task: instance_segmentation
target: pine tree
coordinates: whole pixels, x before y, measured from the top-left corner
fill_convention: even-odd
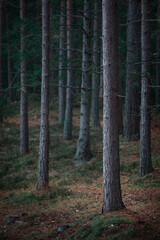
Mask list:
[[[20,104],[20,153],[23,155],[27,154],[29,151],[29,146],[28,127],[28,92],[26,83],[27,79],[27,63],[25,55],[26,48],[25,39],[26,32],[25,31],[25,25],[24,23],[26,18],[27,10],[27,1],[25,0],[20,0],[20,17],[22,22],[21,24],[20,31],[20,35],[21,55],[21,71],[20,75],[21,81],[21,85]]]
[[[138,0],[128,0],[128,4],[127,37],[127,48],[126,71],[126,87],[125,110],[124,133],[124,138],[126,141],[130,141],[138,138],[139,136],[139,126],[140,116],[139,118],[140,113],[139,109],[140,101],[139,91],[140,79],[140,63],[139,65],[140,59],[140,5],[140,1]]]
[[[68,140],[71,139],[72,139],[72,117],[73,99],[73,88],[72,90],[73,82],[73,71],[71,65],[73,55],[72,46],[72,32],[73,16],[72,18],[73,12],[73,1],[71,0],[67,0],[67,63],[68,61],[67,68],[67,80],[66,99],[66,105],[65,116],[64,127],[63,138]]]
[[[119,148],[119,90],[119,70],[118,63],[119,65],[118,52],[118,0],[114,1],[107,0],[103,0],[102,10],[103,12],[102,32],[103,46],[103,85],[104,89],[103,98],[103,203],[102,212],[105,213],[121,209],[124,207],[121,196],[120,175]]]
[[[66,97],[66,93],[65,95],[66,88],[64,87],[65,83],[65,72],[64,68],[65,64],[65,55],[66,51],[65,48],[66,34],[66,30],[65,26],[66,26],[65,22],[66,18],[65,16],[66,6],[66,1],[62,0],[61,1],[61,7],[60,24],[60,31],[59,48],[59,123],[62,124],[64,123],[65,113]]]
[[[90,36],[91,38],[90,13],[90,9],[91,9],[89,0],[84,0],[83,26],[84,29],[83,34],[83,47],[82,68],[82,76],[81,93],[81,97],[80,118],[80,129],[78,142],[77,147],[77,151],[75,156],[76,164],[78,165],[82,163],[91,159],[93,155],[92,154],[90,150],[90,125],[89,127],[90,119],[90,92],[89,88],[91,88],[90,70],[91,68],[91,41]]]
[[[100,35],[99,37],[100,31],[99,25],[100,21],[100,13],[98,7],[98,2],[99,1],[95,0],[94,7],[94,20],[93,39],[93,61],[92,59],[93,64],[92,83],[92,126],[100,126],[99,113],[99,94],[100,76],[100,69],[99,71],[100,65],[99,67],[100,63]]]
[[[46,0],[42,0],[42,75],[41,96],[41,114],[40,135],[40,145],[39,149],[38,170],[38,178],[37,189],[40,190],[48,187],[49,181],[49,37],[50,33],[49,29],[50,23],[50,16],[49,12],[50,8],[50,1]]]
[[[140,176],[143,176],[153,171],[152,163],[151,158],[151,142],[150,121],[150,88],[149,90],[150,77],[151,71],[150,73],[151,65],[151,55],[150,48],[151,44],[150,39],[150,21],[146,21],[150,19],[150,1],[148,0],[141,0],[141,62],[142,60],[141,67],[141,114],[140,135],[140,167],[139,172]]]

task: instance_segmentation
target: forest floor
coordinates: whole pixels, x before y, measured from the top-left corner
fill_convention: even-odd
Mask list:
[[[96,128],[90,128],[91,132],[91,150],[94,156],[93,160],[75,168],[74,155],[75,155],[79,129],[79,108],[74,107],[73,128],[73,139],[69,141],[62,140],[63,127],[58,124],[58,116],[56,108],[51,103],[50,110],[50,178],[50,186],[48,190],[44,191],[36,191],[37,171],[37,164],[39,144],[39,135],[40,113],[39,103],[32,101],[29,107],[29,121],[30,153],[22,158],[19,153],[19,103],[14,103],[6,109],[6,118],[0,129],[0,219],[0,239],[20,240],[29,239],[47,240],[52,239],[58,240],[63,239],[103,239],[110,240],[117,239],[156,240],[160,239],[160,119],[155,113],[152,117],[151,137],[152,139],[152,159],[154,168],[154,172],[141,178],[138,176],[139,160],[139,141],[125,142],[120,135],[121,184],[123,201],[125,206],[123,210],[114,212],[104,215],[101,214],[102,204],[102,127]],[[63,231],[57,231],[57,227],[62,225],[67,225],[67,229]]]

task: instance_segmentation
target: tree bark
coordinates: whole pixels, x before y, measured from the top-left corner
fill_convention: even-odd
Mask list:
[[[119,79],[119,96],[120,94],[119,99],[119,135],[122,134],[123,134],[123,101],[122,97],[123,93],[122,84],[122,78],[120,74]],[[122,54],[119,50],[119,69],[120,69],[122,58]],[[119,23],[119,32],[122,32],[121,25],[121,21],[120,16],[118,17]],[[122,0],[119,0],[118,5],[118,11],[120,11],[120,7],[122,3]],[[119,38],[120,40],[120,37]]]
[[[65,20],[65,15],[66,5],[66,1],[62,0],[61,1],[61,7],[60,24],[60,31],[59,48],[59,123],[62,124],[64,123],[65,114],[66,96],[65,92],[66,90],[64,86],[65,84],[65,73],[66,71],[64,70],[65,64],[65,57],[66,53],[65,48],[66,32],[65,25],[66,27]]]
[[[157,84],[156,93],[156,100],[157,110],[160,111],[160,105],[159,107],[160,103],[160,0],[158,0],[157,11],[157,20],[158,18],[157,25],[157,36],[156,51],[157,56],[156,61],[157,62],[156,65],[156,86]]]
[[[72,139],[72,117],[73,99],[73,90],[71,86],[73,85],[73,70],[71,69],[73,53],[71,47],[72,49],[72,32],[73,16],[72,18],[73,10],[73,0],[67,0],[67,63],[68,61],[67,68],[67,81],[66,100],[66,105],[65,116],[64,127],[63,138],[68,140],[71,139]]]
[[[102,4],[103,14],[103,25],[102,29],[103,49],[103,77],[104,85],[103,104],[103,202],[102,213],[105,213],[121,209],[124,207],[121,196],[120,175],[119,148],[119,90],[119,71],[118,62],[119,64],[118,55],[118,0],[113,1],[107,0],[103,0],[103,6]]]
[[[98,7],[98,2],[99,1],[95,0],[94,7],[94,20],[93,39],[93,58],[92,62],[93,66],[92,81],[92,125],[93,127],[100,126],[99,113],[99,94],[100,76],[100,72],[99,74],[100,68],[100,35],[99,37],[100,31],[99,25],[100,23],[100,15]]]
[[[50,6],[49,8],[50,2],[49,0],[42,0],[42,76],[41,97],[41,114],[40,135],[40,147],[39,151],[38,168],[38,178],[37,189],[40,190],[48,187],[49,181],[49,128],[49,36],[50,30],[49,32],[50,20],[49,15]]]
[[[4,122],[3,121],[3,117],[2,104],[2,41],[3,25],[3,4],[4,4],[3,0],[0,0],[0,123]]]
[[[151,57],[151,53],[150,48],[151,44],[150,35],[150,22],[146,20],[150,19],[150,5],[149,0],[141,0],[141,62],[142,60],[141,67],[141,115],[140,136],[140,167],[139,172],[140,176],[143,176],[153,171],[152,163],[151,158],[151,142],[150,121],[150,105],[149,107],[150,99],[150,91],[148,86],[150,85],[150,79]]]
[[[90,119],[90,92],[89,88],[91,87],[90,73],[91,63],[91,41],[90,36],[91,36],[90,15],[90,7],[89,0],[84,0],[84,4],[83,25],[83,30],[84,28],[83,37],[83,51],[82,68],[82,72],[81,97],[80,118],[80,129],[78,142],[76,156],[75,154],[76,165],[78,165],[82,163],[91,159],[93,155],[92,154],[90,150],[90,125],[89,127]]]
[[[26,84],[27,78],[27,63],[25,55],[26,48],[25,39],[25,28],[24,21],[26,17],[26,0],[20,0],[20,16],[22,23],[21,22],[20,34],[21,54],[21,71],[20,75],[21,81],[21,85],[20,104],[20,153],[23,155],[27,154],[29,151],[29,147],[28,128],[28,93]]]
[[[139,109],[140,101],[139,87],[140,83],[139,78],[140,80],[140,53],[140,1],[138,0],[128,0],[128,15],[127,42],[127,49],[126,72],[126,89],[125,108],[124,131],[124,138],[127,142],[128,141],[134,140],[139,138],[139,131],[140,113]]]
[[[8,73],[8,102],[11,103],[12,101],[12,79],[11,64],[11,56],[10,43],[10,39],[8,34],[7,38],[8,46],[7,57]],[[8,32],[10,30],[9,25],[9,20],[8,11],[6,8],[6,28]]]

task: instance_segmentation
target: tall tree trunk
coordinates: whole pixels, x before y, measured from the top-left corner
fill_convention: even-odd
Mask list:
[[[124,133],[124,138],[126,141],[130,141],[139,138],[139,128],[140,116],[139,118],[140,113],[139,109],[140,101],[139,90],[140,80],[139,82],[140,76],[140,66],[139,62],[140,58],[140,7],[140,1],[138,0],[128,0],[128,15],[127,42],[127,49],[126,72],[126,87],[125,110]]]
[[[66,90],[64,86],[65,84],[65,69],[64,71],[65,63],[65,52],[66,54],[65,47],[65,43],[66,39],[65,34],[66,36],[65,21],[65,15],[66,5],[66,1],[62,0],[61,1],[61,7],[60,24],[60,31],[59,48],[59,123],[62,124],[64,123],[65,113],[66,93],[65,95],[65,92]]]
[[[7,37],[8,46],[7,57],[8,73],[8,90],[9,88],[8,93],[9,93],[8,98],[8,102],[11,103],[12,101],[12,79],[11,64],[11,56],[10,43],[10,39],[8,35]],[[8,32],[10,30],[9,25],[9,20],[8,11],[6,8],[6,28]]]
[[[77,165],[81,164],[81,163],[89,160],[92,158],[92,154],[90,151],[90,125],[89,127],[90,119],[90,93],[89,89],[91,86],[90,74],[91,62],[91,41],[90,36],[91,36],[90,15],[90,7],[89,0],[84,0],[84,4],[83,25],[84,30],[83,35],[83,49],[82,70],[82,77],[81,94],[80,125],[80,129],[78,142],[76,155],[75,156],[76,163]]]
[[[118,63],[119,65],[118,54],[118,0],[113,1],[107,0],[103,0],[103,6],[102,4],[103,14],[103,26],[102,30],[103,48],[103,78],[104,82],[103,109],[103,203],[102,212],[105,213],[121,209],[124,207],[121,196],[120,175],[119,149],[119,91],[119,70]]]
[[[38,168],[38,178],[37,189],[40,190],[45,188],[48,187],[49,181],[49,128],[49,37],[50,33],[49,29],[50,23],[49,15],[50,6],[49,8],[50,2],[49,0],[42,0],[42,76],[41,97],[41,114],[40,135],[40,147],[39,151]]]
[[[151,53],[150,48],[151,44],[150,37],[150,22],[146,20],[150,19],[150,1],[148,0],[141,0],[141,62],[142,60],[141,67],[141,75],[142,73],[141,80],[141,116],[140,137],[140,167],[139,172],[141,177],[153,171],[152,163],[151,158],[151,142],[150,123],[150,90],[148,86],[150,85],[150,79],[151,57]]]
[[[119,134],[123,134],[123,106],[122,93],[123,95],[122,86],[122,78],[120,74],[119,79],[119,96],[120,94],[119,99]],[[118,19],[119,23],[119,32],[123,32],[121,30],[121,20],[119,15]],[[119,51],[119,68],[120,68],[122,57],[121,53]],[[120,7],[122,3],[122,0],[119,0],[118,5],[119,10],[117,11],[120,11]],[[120,36],[119,39],[120,41]]]
[[[8,70],[8,85],[9,93],[8,100],[10,104],[12,101],[12,79],[11,64],[11,52],[9,48],[8,51],[7,56]]]
[[[26,17],[26,4],[27,4],[26,0],[20,0],[20,17],[22,21],[20,30],[20,34],[21,54],[21,77],[21,85],[20,104],[20,153],[23,155],[27,154],[29,151],[29,147],[28,128],[28,95],[26,83],[27,79],[27,63],[25,55],[26,46],[25,41],[25,29],[24,20]]]
[[[103,50],[102,39],[100,44],[101,44],[100,60],[100,83],[99,98],[99,108],[103,108]],[[102,25],[102,20],[101,23]]]
[[[66,100],[66,105],[65,116],[64,127],[63,138],[68,140],[72,138],[72,117],[73,99],[73,91],[72,87],[73,83],[73,70],[71,69],[72,59],[73,53],[71,47],[72,49],[72,28],[73,16],[72,18],[73,10],[73,0],[67,0],[67,63],[68,61],[67,70],[67,81]]]
[[[156,63],[157,61],[156,66],[156,82],[157,86],[156,91],[156,104],[160,112],[160,105],[159,107],[160,103],[160,0],[158,0],[157,13],[157,20],[158,18],[157,25],[157,39],[156,50],[157,54]]]
[[[3,0],[0,0],[0,123],[4,122],[3,121],[3,117],[2,106],[2,34],[3,30],[2,32],[3,26],[3,4],[4,4]]]
[[[100,66],[100,35],[99,37],[100,31],[99,25],[100,23],[100,15],[98,6],[98,2],[99,1],[95,0],[94,7],[94,20],[93,39],[93,61],[92,59],[93,64],[92,83],[92,126],[100,126],[99,113],[99,94],[100,76],[99,72]]]

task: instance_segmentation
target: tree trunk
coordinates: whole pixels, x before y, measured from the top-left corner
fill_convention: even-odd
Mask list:
[[[142,60],[141,67],[141,116],[140,137],[140,167],[139,172],[140,176],[143,176],[153,171],[152,163],[151,158],[151,142],[150,121],[150,105],[149,107],[150,99],[150,90],[148,86],[149,84],[150,86],[150,79],[151,57],[151,53],[150,48],[151,44],[150,35],[150,22],[146,20],[150,19],[150,5],[149,0],[141,0],[141,62]]]
[[[92,125],[93,127],[100,126],[99,113],[99,94],[100,76],[100,72],[99,74],[100,68],[100,35],[99,37],[100,31],[99,25],[100,23],[100,15],[98,7],[98,2],[99,1],[95,0],[94,7],[94,20],[93,39],[93,58],[92,62],[93,64],[92,83]]]
[[[120,94],[119,99],[119,134],[123,134],[123,101],[122,97],[123,93],[122,84],[122,78],[120,74],[119,79],[119,96]],[[119,70],[120,68],[120,67],[122,59],[122,54],[119,50]],[[119,23],[119,32],[122,32],[121,25],[121,20],[119,15],[118,19]],[[122,0],[119,0],[118,5],[118,11],[120,11],[120,7],[122,3]],[[119,38],[120,40],[120,37]]]
[[[72,87],[73,83],[73,70],[71,69],[72,59],[73,53],[71,47],[72,49],[72,28],[73,16],[72,18],[73,10],[73,0],[67,0],[67,63],[68,61],[67,70],[67,81],[66,100],[66,105],[65,116],[64,127],[63,138],[66,139],[72,139],[72,117],[73,99],[73,91]]]
[[[8,73],[8,90],[9,88],[8,93],[9,93],[8,96],[8,102],[11,103],[12,101],[12,79],[11,64],[11,56],[10,43],[10,39],[8,35],[7,37],[8,46],[7,57]],[[6,28],[8,32],[10,30],[9,25],[9,20],[8,11],[6,8]]]
[[[103,78],[104,82],[103,109],[103,203],[102,212],[105,213],[121,209],[124,207],[121,196],[120,175],[119,149],[119,91],[119,70],[118,63],[119,65],[118,54],[118,0],[113,1],[107,0],[103,0],[103,6],[102,4],[103,14],[103,26],[102,30],[103,48]]]
[[[40,190],[45,188],[48,187],[49,179],[49,173],[48,175],[49,169],[49,33],[50,33],[49,29],[50,23],[49,14],[50,6],[49,8],[50,1],[46,0],[42,0],[42,76],[41,97],[41,114],[40,135],[40,147],[39,151],[38,168],[38,178],[37,189]]]
[[[66,32],[65,25],[65,15],[66,5],[66,1],[62,0],[61,1],[61,7],[60,24],[60,31],[59,48],[59,123],[62,124],[64,123],[65,113],[66,93],[65,95],[65,92],[66,90],[64,86],[65,84],[65,69],[64,71],[65,63],[65,52],[66,54],[65,48],[65,44],[66,36],[65,38]]]
[[[11,64],[11,52],[9,48],[8,50],[7,56],[8,70],[8,87],[9,91],[8,102],[11,103],[12,101],[12,79]]]
[[[92,158],[92,154],[90,151],[90,125],[89,127],[90,119],[90,93],[89,89],[91,86],[90,76],[91,60],[91,41],[90,36],[91,36],[90,15],[90,7],[89,0],[84,0],[84,4],[83,25],[84,30],[83,35],[83,53],[82,66],[82,70],[81,101],[81,106],[80,113],[81,111],[80,118],[80,129],[78,142],[76,156],[75,154],[76,165],[82,164],[81,163],[89,160]]]
[[[28,128],[28,95],[26,83],[27,79],[27,63],[25,55],[26,48],[25,39],[25,29],[24,22],[23,22],[26,17],[26,0],[20,0],[20,17],[22,22],[20,30],[20,34],[21,54],[21,71],[20,75],[21,79],[21,85],[20,104],[20,153],[23,155],[27,154],[29,151],[29,147]]]
[[[157,84],[156,93],[156,100],[157,110],[160,111],[160,0],[158,0],[157,13],[157,20],[158,18],[157,25],[157,39],[156,50],[157,54],[156,52],[157,56],[156,61],[157,62],[156,65],[156,86]]]
[[[140,1],[138,0],[128,0],[128,17],[127,40],[127,49],[126,72],[126,88],[125,109],[124,132],[124,139],[127,141],[135,140],[135,139],[139,138],[139,128],[140,116],[139,118],[140,113],[139,109],[140,101],[139,90],[140,80],[139,82],[140,76],[140,66],[139,62],[140,58],[140,7]]]
[[[4,122],[3,121],[3,117],[2,106],[2,34],[3,30],[2,32],[3,26],[3,0],[0,0],[0,123]]]

